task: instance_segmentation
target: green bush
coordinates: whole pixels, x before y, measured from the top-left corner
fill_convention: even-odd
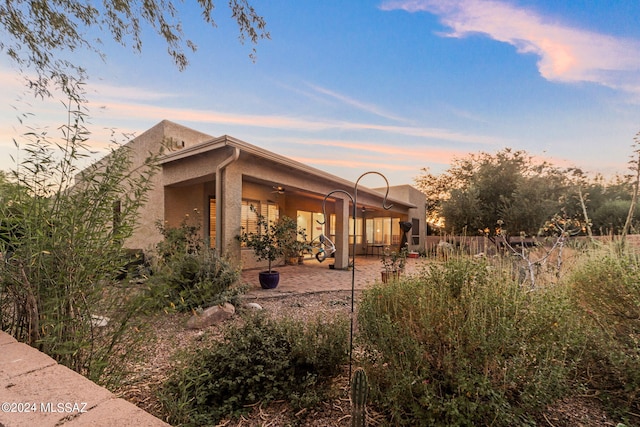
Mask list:
[[[237,298],[244,290],[240,288],[230,288],[236,282],[239,272],[227,260],[219,256],[217,250],[208,247],[199,236],[199,227],[188,224],[185,219],[179,228],[171,228],[159,227],[164,237],[163,241],[158,245],[157,250],[159,256],[153,274],[148,282],[151,299],[150,304],[156,307],[165,308],[170,307],[179,311],[187,311],[219,304]]]
[[[592,252],[575,269],[571,277],[576,304],[582,308],[589,326],[590,356],[583,368],[588,385],[604,397],[609,399],[612,406],[616,406],[619,410],[637,412],[640,408],[640,259],[636,253],[620,250],[612,246]]]
[[[365,292],[359,308],[359,337],[364,348],[374,404],[387,413],[390,422],[396,425],[527,425],[534,422],[535,413],[564,392],[585,344],[565,288],[557,287],[528,292],[512,280],[509,271],[488,265],[485,261],[461,258],[442,264],[435,264],[416,278],[377,286]]]
[[[214,425],[223,417],[241,414],[247,404],[278,399],[289,399],[294,404],[301,405],[311,403],[322,396],[330,377],[337,374],[346,361],[348,350],[348,320],[342,316],[329,321],[310,321],[274,320],[261,314],[245,317],[243,324],[230,326],[225,331],[222,342],[185,354],[181,361],[182,369],[177,370],[161,389],[159,397],[172,425]]]

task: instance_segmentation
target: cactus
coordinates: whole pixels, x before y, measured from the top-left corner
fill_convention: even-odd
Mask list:
[[[351,396],[352,406],[351,427],[366,427],[366,419],[365,408],[368,391],[368,383],[366,374],[363,368],[359,368],[354,371],[351,386]]]

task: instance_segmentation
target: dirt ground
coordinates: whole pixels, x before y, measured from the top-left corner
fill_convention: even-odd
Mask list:
[[[144,351],[145,357],[138,361],[132,368],[134,372],[121,389],[121,396],[162,419],[161,406],[155,397],[155,392],[167,377],[172,367],[173,357],[178,350],[193,346],[202,345],[206,337],[215,337],[220,326],[213,326],[207,329],[208,334],[200,330],[189,330],[184,326],[190,314],[158,315],[151,320],[152,335]],[[219,425],[228,427],[271,426],[307,426],[311,427],[350,426],[350,405],[348,390],[348,366],[343,374],[335,379],[332,386],[333,398],[310,410],[295,411],[284,401],[254,404],[249,409],[249,414],[239,419],[222,421]],[[349,313],[351,306],[351,295],[349,291],[341,291],[289,296],[257,300],[264,310],[274,316],[288,316],[301,319],[313,317],[317,315],[328,316],[340,312]],[[592,427],[615,426],[619,424],[609,418],[596,398],[580,397],[561,401],[550,407],[539,421],[539,426],[558,427]],[[373,410],[368,410],[368,426],[378,426],[385,425],[384,418]]]

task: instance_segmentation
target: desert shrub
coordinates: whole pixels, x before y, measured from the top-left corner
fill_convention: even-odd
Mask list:
[[[384,285],[379,284],[364,293],[359,309],[359,338],[363,346],[374,404],[387,413],[391,423],[397,425],[526,425],[534,423],[534,414],[565,391],[584,345],[579,323],[572,310],[568,293],[562,287],[552,287],[529,292],[515,282],[509,271],[488,264],[481,260],[460,258],[441,264],[434,264],[417,277]]]
[[[186,217],[179,228],[170,228],[159,226],[164,238],[157,246],[157,252],[158,256],[153,275],[148,281],[148,290],[151,297],[150,304],[155,307],[176,309],[180,311],[187,311],[202,307],[206,307],[234,300],[244,291],[240,288],[231,286],[236,282],[239,272],[224,258],[220,256],[216,249],[208,247],[200,237],[199,226],[191,225]]]
[[[616,406],[620,409],[636,412],[640,409],[640,259],[637,253],[630,251],[620,251],[620,247],[610,246],[591,252],[576,267],[571,277],[576,304],[581,307],[588,323],[589,338],[592,344],[584,367],[585,379],[590,387],[596,389],[600,395],[609,399],[611,406]]]
[[[247,404],[278,399],[289,399],[295,404],[315,402],[327,387],[327,379],[338,373],[347,356],[348,322],[343,316],[328,321],[314,320],[307,322],[288,320],[274,320],[261,314],[247,316],[242,323],[228,327],[221,342],[186,353],[180,359],[181,369],[177,370],[161,389],[159,396],[172,425],[214,425],[223,417],[241,414]]]

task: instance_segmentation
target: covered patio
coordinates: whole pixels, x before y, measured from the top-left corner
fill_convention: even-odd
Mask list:
[[[296,219],[299,228],[304,229],[309,242],[322,234],[333,241],[336,249],[334,264],[337,270],[347,269],[355,238],[356,255],[379,254],[384,246],[399,248],[403,233],[400,228],[400,221],[413,224],[411,235],[408,239],[408,250],[424,249],[424,195],[410,186],[390,186],[387,204],[391,209],[382,209],[386,188],[371,189],[363,186],[358,186],[355,225],[353,216],[354,204],[346,193],[353,194],[355,184],[340,178],[228,136],[223,137],[167,154],[161,160],[163,177],[165,226],[178,227],[185,217],[197,213],[201,219],[203,238],[231,259],[239,261],[244,268],[262,267],[255,261],[252,251],[242,247],[236,238],[242,230],[251,230],[255,225],[255,216],[250,206],[270,221],[285,216]],[[379,185],[386,183],[380,176],[366,179]]]

